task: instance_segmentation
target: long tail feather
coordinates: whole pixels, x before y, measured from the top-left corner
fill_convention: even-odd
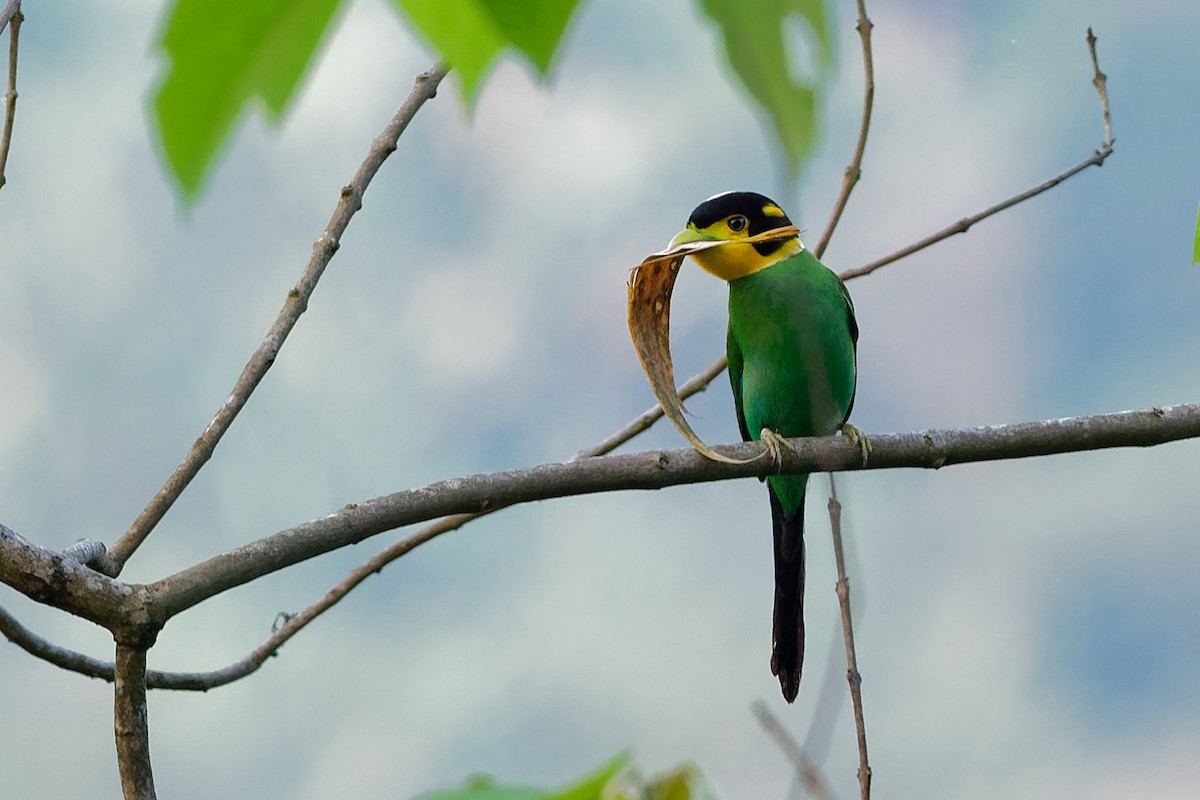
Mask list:
[[[773,624],[773,648],[771,662],[772,673],[778,677],[784,698],[790,703],[797,697],[803,662],[805,634],[803,616],[803,598],[805,579],[805,558],[803,536],[804,505],[802,501],[791,516],[786,515],[774,490],[768,486],[772,513],[774,542],[775,592]]]

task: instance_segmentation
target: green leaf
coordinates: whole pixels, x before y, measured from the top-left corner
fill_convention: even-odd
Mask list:
[[[815,140],[817,128],[816,88],[823,74],[819,74],[816,81],[807,81],[794,75],[789,63],[784,24],[790,15],[797,15],[811,29],[815,46],[815,61],[819,73],[827,73],[833,62],[833,33],[823,0],[699,0],[700,8],[720,27],[729,64],[748,91],[768,115],[784,156],[790,180],[795,181]]]
[[[280,119],[340,5],[339,0],[178,0],[166,19],[158,44],[171,63],[153,104],[163,153],[187,200],[195,198],[215,158],[246,106],[254,99],[262,100],[273,123]]]
[[[547,796],[546,800],[597,800],[608,783],[625,768],[629,761],[629,753],[621,753],[616,756],[596,770],[590,775],[569,786]]]
[[[1200,207],[1198,207],[1197,218],[1195,233],[1193,255],[1193,265],[1199,263],[1200,263]]]
[[[492,779],[478,776],[469,780],[463,788],[421,795],[419,800],[598,800],[603,789],[627,764],[630,758],[626,752],[615,757],[595,771],[576,782],[558,790],[553,790],[497,785]]]
[[[454,67],[462,82],[464,95],[469,106],[474,104],[485,77],[504,48],[511,46],[526,56],[543,78],[547,76],[552,62],[578,0],[393,0],[444,61]]]
[[[693,764],[686,763],[670,771],[657,776],[647,784],[645,795],[648,800],[703,800],[707,797],[702,776],[698,767]]]

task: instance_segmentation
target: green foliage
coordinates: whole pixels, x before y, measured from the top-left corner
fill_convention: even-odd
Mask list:
[[[265,106],[271,120],[278,123],[340,5],[339,0],[179,0],[169,13],[159,43],[171,64],[158,92],[154,105],[164,155],[187,200],[194,198],[231,128],[251,101],[260,100]]]
[[[462,83],[468,105],[473,105],[487,73],[504,48],[512,47],[526,56],[542,76],[546,76],[578,0],[393,0],[394,4],[403,11],[442,59],[454,67]]]
[[[168,10],[158,45],[170,63],[153,104],[164,156],[187,201],[195,198],[232,128],[252,101],[262,102],[272,122],[279,122],[344,0],[178,0]],[[732,70],[767,114],[782,149],[790,177],[795,180],[814,141],[816,129],[816,85],[832,64],[832,32],[823,0],[698,0],[700,7],[719,26]],[[473,104],[491,67],[506,48],[524,55],[542,77],[547,76],[579,0],[391,0],[440,56],[455,69],[469,107]],[[811,29],[818,75],[811,79],[796,78],[789,67],[784,24],[793,14]]]
[[[1194,237],[1193,260],[1192,264],[1200,263],[1200,207],[1198,207],[1197,215],[1197,219]]]
[[[647,786],[643,794],[644,800],[711,800],[712,796],[708,791],[701,772],[696,765],[688,763],[655,777]]]
[[[795,76],[789,64],[784,24],[790,15],[795,14],[810,28],[815,46],[815,61],[821,74],[827,72],[833,64],[833,31],[823,0],[699,0],[700,7],[720,27],[728,60],[732,68],[752,96],[767,113],[784,154],[790,180],[796,180],[815,139],[817,127],[816,88],[823,75],[807,80]]]
[[[463,788],[421,795],[419,800],[599,800],[606,787],[628,765],[629,755],[624,753],[615,757],[592,773],[565,787],[557,790],[540,789],[497,785],[490,777],[473,777]]]

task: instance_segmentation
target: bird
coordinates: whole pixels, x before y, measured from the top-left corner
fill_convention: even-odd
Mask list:
[[[741,439],[762,441],[778,465],[787,438],[832,435],[840,431],[858,444],[866,458],[870,442],[847,422],[856,396],[858,327],[851,298],[842,280],[804,247],[798,234],[783,239],[736,244],[737,240],[793,225],[783,208],[764,195],[747,191],[732,191],[715,195],[694,208],[684,229],[671,241],[671,248],[694,242],[727,241],[736,243],[689,252],[701,269],[727,282],[729,291],[727,344],[728,372]],[[808,474],[766,476],[773,528],[775,586],[771,666],[788,704],[798,695],[804,655],[803,595],[805,582],[804,509]]]

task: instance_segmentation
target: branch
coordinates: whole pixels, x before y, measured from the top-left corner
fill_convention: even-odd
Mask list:
[[[114,729],[122,789],[125,800],[156,800],[156,795],[150,759],[145,673],[146,663],[146,649],[118,642],[116,650],[116,677],[114,691]]]
[[[10,0],[0,11],[0,33],[2,33],[5,27],[8,25],[9,21],[19,13],[21,5],[21,0]]]
[[[128,624],[133,620],[145,621],[138,612],[140,598],[134,588],[100,574],[71,558],[35,545],[5,526],[0,525],[0,581],[22,593],[34,601],[58,608],[113,630]]]
[[[836,592],[839,603],[846,652],[847,674],[851,697],[856,730],[859,759],[858,776],[861,800],[869,800],[872,772],[869,765],[861,690],[861,676],[858,669],[851,612],[850,587],[846,572],[844,551],[841,530],[841,505],[837,497],[835,477],[830,473],[830,495],[828,506],[837,574]]]
[[[103,679],[110,682],[115,678],[113,664],[58,646],[34,633],[24,626],[4,608],[0,607],[0,632],[10,641],[31,655],[63,669],[90,677]]]
[[[1098,95],[1102,114],[1104,138],[1100,147],[1087,158],[1052,178],[992,206],[974,215],[963,218],[941,230],[893,253],[861,267],[841,273],[843,281],[864,276],[886,265],[901,259],[954,235],[964,233],[980,221],[1051,189],[1071,177],[1092,166],[1100,167],[1112,153],[1115,141],[1112,135],[1109,101],[1106,89],[1106,76],[1099,69],[1096,47],[1096,38],[1089,27],[1087,41],[1094,71],[1093,83]]]
[[[581,451],[576,455],[574,460],[606,454],[627,442],[649,428],[663,416],[663,408],[658,404],[648,409],[625,426],[593,447]],[[677,389],[680,400],[684,400],[706,389],[712,381],[724,371],[727,365],[726,356],[722,355],[704,370],[692,377]]]
[[[850,163],[845,171],[842,186],[822,235],[813,253],[819,259],[823,255],[845,208],[851,192],[861,177],[861,167],[871,120],[875,87],[871,38],[873,24],[867,16],[863,0],[857,0],[858,20],[856,27],[860,37],[864,64],[864,100],[857,143]]]
[[[6,184],[5,170],[10,150],[17,98],[16,83],[18,55],[19,29],[24,19],[20,9],[20,0],[11,0],[0,13],[0,32],[9,24],[10,44],[8,62],[8,82],[5,97],[5,116],[2,129],[0,129],[0,189]]]
[[[762,701],[756,701],[752,706],[752,710],[757,717],[761,726],[773,740],[789,761],[796,773],[798,779],[808,793],[819,800],[835,800],[835,796],[829,788],[815,763],[790,734],[779,720]]]
[[[614,455],[457,478],[353,504],[336,513],[290,528],[210,559],[145,587],[157,618],[165,620],[217,594],[318,555],[362,541],[381,532],[452,514],[474,513],[537,500],[630,489],[658,489],[676,485],[760,476],[773,472],[773,465],[762,460],[738,464],[711,462],[691,449]],[[938,468],[947,465],[1119,447],[1148,446],[1200,436],[1200,405],[1193,404],[1101,415],[967,429],[872,435],[870,462],[864,465],[857,445],[840,436],[790,440],[797,451],[783,452],[779,473],[790,473],[907,467]],[[717,448],[733,458],[748,458],[759,453],[760,443],[747,442]]]
[[[298,283],[288,294],[280,313],[263,341],[247,363],[228,398],[191,448],[183,461],[122,537],[109,549],[109,556],[118,573],[212,455],[219,442],[275,360],[286,339],[304,312],[320,278],[339,247],[341,237],[355,214],[361,208],[364,193],[386,158],[397,149],[398,139],[421,106],[433,97],[448,68],[441,64],[417,77],[413,90],[380,135],[374,140],[365,159],[350,182],[341,189],[338,203],[324,231],[313,247],[313,253]]]

